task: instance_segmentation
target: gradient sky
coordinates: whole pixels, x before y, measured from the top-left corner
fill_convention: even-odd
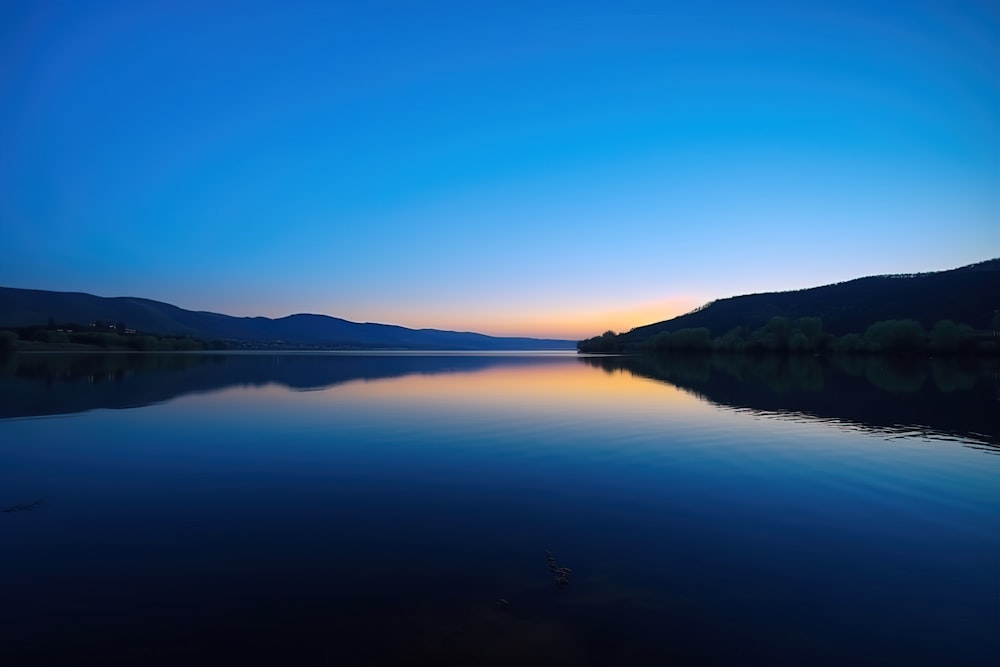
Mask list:
[[[863,275],[943,269],[1000,256],[1000,5],[990,2],[534,2],[133,2],[6,0],[0,4],[0,285],[148,297],[191,309],[270,317],[310,311],[349,319],[510,335],[582,337],[663,320],[719,296],[819,285]]]

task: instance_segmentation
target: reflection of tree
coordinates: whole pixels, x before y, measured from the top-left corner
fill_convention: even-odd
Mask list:
[[[0,355],[4,355],[8,353],[13,352],[16,348],[18,337],[16,333],[11,331],[0,330]]]
[[[867,355],[835,355],[830,358],[830,368],[850,376],[864,377],[875,386],[887,391],[904,393],[918,391],[922,386],[929,372],[936,388],[943,392],[967,391],[975,388],[980,378],[988,375],[986,369],[996,365],[996,360],[961,357],[941,357],[929,359],[900,357],[887,357]]]
[[[829,356],[795,355],[706,354],[668,357],[640,355],[634,356],[581,358],[586,363],[606,369],[623,368],[641,376],[668,382],[714,403],[759,411],[765,414],[796,414],[851,423],[882,432],[904,428],[955,435],[968,441],[1000,446],[1000,426],[995,422],[994,376],[1000,363],[996,358],[948,357],[933,359],[871,355],[833,355]]]
[[[864,376],[866,367],[870,360],[870,357],[863,355],[841,354],[836,354],[829,358],[830,367],[840,372],[853,377],[859,377]]]
[[[926,371],[924,361],[916,359],[877,356],[869,359],[866,368],[866,378],[875,386],[886,391],[907,393],[918,391],[923,385],[926,378]]]
[[[624,358],[631,368],[641,368],[650,376],[685,385],[707,382],[716,374],[723,373],[741,382],[747,381],[763,385],[775,392],[796,391],[817,391],[823,389],[823,370],[817,358],[810,356],[759,355],[737,354],[700,354],[664,357],[659,355],[643,355]],[[581,357],[585,363],[608,370],[615,368],[618,357]]]
[[[935,384],[941,392],[951,393],[959,391],[968,391],[974,389],[978,379],[975,364],[962,360],[936,358],[931,360],[931,372]]]
[[[17,363],[17,356],[13,353],[0,353],[0,377],[7,375],[12,375]]]
[[[821,391],[824,386],[824,373],[820,363],[814,357],[798,356],[793,356],[789,358],[789,373],[794,379],[793,385],[809,391]]]

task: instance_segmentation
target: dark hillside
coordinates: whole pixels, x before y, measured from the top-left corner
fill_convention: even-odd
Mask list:
[[[301,314],[275,319],[260,317],[235,317],[216,313],[186,310],[166,303],[134,297],[105,298],[83,293],[46,291],[0,287],[0,328],[11,328],[45,324],[50,321],[84,323],[96,322],[120,323],[141,332],[162,335],[184,335],[204,340],[226,340],[273,344],[332,347],[477,350],[542,349],[572,349],[573,341],[542,339],[494,337],[476,333],[423,329],[418,330],[386,324],[358,323],[323,315]]]
[[[716,337],[737,326],[753,329],[763,326],[775,315],[789,318],[820,317],[825,330],[836,335],[862,331],[876,321],[912,318],[928,328],[941,319],[969,324],[976,329],[990,328],[995,308],[1000,308],[1000,258],[952,270],[917,274],[867,277],[836,284],[794,291],[756,294],[720,299],[690,313],[665,321],[638,327],[618,337],[625,344],[639,343],[661,332],[705,327]]]

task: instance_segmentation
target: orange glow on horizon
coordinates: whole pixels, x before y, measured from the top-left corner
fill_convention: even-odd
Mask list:
[[[335,303],[320,303],[312,305],[288,303],[245,305],[218,308],[196,303],[194,309],[219,312],[238,317],[267,317],[276,319],[302,313],[320,314],[359,323],[372,323],[401,326],[412,329],[434,329],[476,333],[500,337],[522,337],[579,340],[597,336],[610,329],[618,333],[679,316],[709,301],[707,296],[686,294],[629,303],[623,300],[612,306],[578,300],[571,303],[551,305],[539,305],[530,301],[512,306],[504,303],[495,304],[487,302],[473,306],[451,305],[432,310],[423,308],[394,306],[353,308]],[[182,307],[192,309],[192,304],[186,302]]]
[[[636,327],[669,319],[687,312],[705,302],[706,298],[687,295],[631,304],[620,307],[597,309],[588,311],[533,308],[521,310],[515,315],[498,314],[495,310],[464,311],[459,313],[452,311],[435,313],[423,312],[405,312],[394,318],[383,313],[378,319],[365,314],[341,317],[354,321],[393,324],[415,329],[429,328],[473,332],[502,337],[525,337],[579,340],[599,335],[610,329],[620,333]]]

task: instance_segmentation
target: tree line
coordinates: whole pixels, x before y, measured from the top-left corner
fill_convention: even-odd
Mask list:
[[[578,342],[577,351],[588,353],[642,352],[664,354],[700,352],[803,353],[884,353],[993,354],[1000,353],[1000,312],[994,315],[992,335],[982,335],[969,325],[946,320],[937,321],[929,330],[913,319],[885,320],[873,323],[863,332],[837,336],[824,330],[822,319],[818,317],[791,318],[776,316],[757,329],[738,326],[715,338],[708,328],[703,327],[661,332],[641,342],[631,342],[612,331]]]

